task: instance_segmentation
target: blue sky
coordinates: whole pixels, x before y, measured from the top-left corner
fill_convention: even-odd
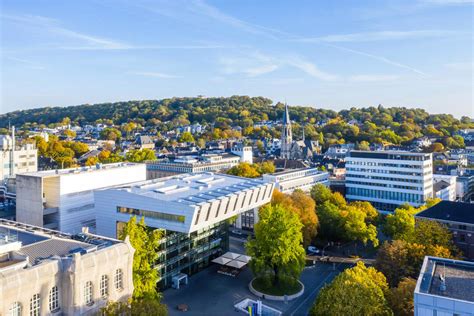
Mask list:
[[[308,105],[337,110],[345,108],[375,105],[421,107],[431,112],[474,116],[473,87],[473,0],[379,0],[367,1],[340,0],[336,1],[172,0],[167,1],[117,0],[90,0],[74,1],[52,0],[2,0],[1,5],[1,112],[44,106],[60,106],[113,101],[201,95],[214,96],[247,95],[268,97],[276,101],[286,101],[292,105]]]

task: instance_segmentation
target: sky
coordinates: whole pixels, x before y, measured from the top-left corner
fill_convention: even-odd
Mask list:
[[[465,115],[474,117],[473,40],[474,0],[318,0],[260,0],[87,0],[75,1],[53,0],[0,0],[0,32],[1,36],[0,75],[0,113],[43,106],[65,106],[78,104],[204,95],[209,97],[239,95],[263,96],[292,105],[305,105],[336,110],[347,108],[383,105],[388,106],[422,107],[431,113],[450,113],[458,117]]]

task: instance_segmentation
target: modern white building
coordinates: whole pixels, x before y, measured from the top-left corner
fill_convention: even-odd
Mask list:
[[[131,297],[134,288],[132,278],[133,256],[135,251],[128,240],[122,241],[90,234],[86,231],[77,235],[71,235],[30,225],[0,219],[0,315],[18,316],[25,315],[37,316],[44,315],[97,315],[102,307],[110,301],[125,301]]]
[[[156,267],[160,273],[160,287],[168,287],[178,282],[183,275],[190,275],[207,267],[213,259],[228,251],[228,226],[231,219],[244,212],[255,209],[266,203],[270,202],[274,187],[273,183],[266,183],[261,180],[209,173],[199,173],[195,174],[185,174],[134,183],[120,187],[94,191],[94,196],[97,221],[97,233],[104,236],[117,237],[132,216],[144,217],[146,226],[164,230],[164,235],[160,247],[160,254]]]
[[[474,263],[465,261],[456,260],[426,256],[424,260],[417,282],[414,293],[414,316],[456,316],[454,315],[470,316],[474,315]]]
[[[95,228],[95,219],[93,190],[139,181],[146,180],[146,164],[114,163],[88,167],[32,172],[17,175],[16,184],[17,207],[16,212],[16,219],[21,222],[37,226],[55,229],[70,233],[79,233],[85,225],[93,232]]]
[[[381,211],[392,211],[401,205],[407,203],[415,206],[419,206],[425,204],[426,200],[434,197],[433,188],[432,155],[428,153],[418,153],[399,151],[351,151],[345,159],[346,173],[346,198],[350,200],[370,201],[374,207]]]
[[[0,183],[7,178],[14,177],[16,174],[26,172],[32,172],[37,171],[37,150],[34,145],[35,144],[28,143],[21,146],[18,146],[15,141],[14,127],[13,127],[12,135],[0,135]]]
[[[283,193],[292,193],[294,190],[299,189],[303,191],[308,192],[314,185],[318,184],[329,185],[329,176],[328,172],[321,171],[316,168],[306,168],[302,169],[293,169],[275,173],[271,174],[264,174],[263,179],[265,182],[274,183],[276,189]]]
[[[433,190],[436,197],[448,201],[456,201],[456,191],[457,177],[449,175],[433,174]]]

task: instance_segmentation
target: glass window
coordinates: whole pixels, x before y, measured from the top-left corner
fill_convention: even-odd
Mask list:
[[[91,281],[87,281],[84,288],[84,300],[86,305],[92,305],[93,303],[93,286]]]
[[[115,273],[115,288],[120,291],[123,289],[123,273],[121,269],[117,269]]]
[[[40,294],[34,294],[32,298],[30,300],[30,316],[40,316]]]
[[[49,310],[52,312],[59,310],[59,303],[58,288],[57,286],[53,286],[50,291],[49,294]]]
[[[21,316],[22,309],[21,307],[21,303],[17,302],[15,302],[10,306],[9,311],[9,316]]]
[[[100,293],[101,297],[106,298],[108,295],[108,277],[107,275],[103,275],[101,276],[100,285]]]

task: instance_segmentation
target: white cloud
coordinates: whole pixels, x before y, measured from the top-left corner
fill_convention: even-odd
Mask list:
[[[325,81],[333,81],[339,79],[339,76],[328,73],[321,70],[313,63],[306,60],[300,57],[289,57],[284,60],[284,64],[285,63],[298,69],[315,78]]]
[[[321,37],[303,38],[298,39],[295,41],[304,42],[327,42],[331,43],[336,42],[368,42],[373,41],[396,40],[416,39],[425,38],[432,38],[448,36],[455,34],[457,34],[456,32],[440,30],[415,30],[413,31],[390,31],[368,32],[345,34],[338,34],[322,36]]]
[[[44,66],[40,65],[35,62],[29,60],[13,57],[6,57],[6,59],[17,62],[22,64],[26,67],[30,69],[38,70],[42,70],[46,69]]]
[[[149,77],[166,79],[181,78],[181,76],[172,75],[164,73],[158,72],[145,72],[140,71],[136,72],[129,72],[129,74],[143,76]]]
[[[473,4],[474,2],[474,0],[421,0],[422,3],[436,5],[460,5]]]

